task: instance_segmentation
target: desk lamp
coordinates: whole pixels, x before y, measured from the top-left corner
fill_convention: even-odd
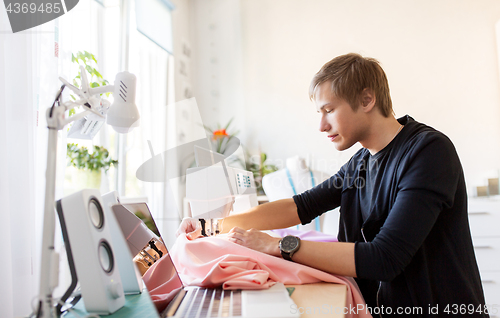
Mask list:
[[[63,129],[68,124],[92,114],[102,118],[107,117],[107,123],[113,127],[118,133],[127,133],[139,125],[140,116],[135,104],[136,76],[128,72],[117,73],[114,84],[94,88],[90,87],[86,72],[83,66],[79,66],[82,79],[80,88],[75,87],[63,78],[59,78],[63,84],[56,95],[53,105],[46,112],[47,123],[49,131],[48,142],[45,199],[43,226],[42,249],[39,294],[40,299],[35,317],[56,317],[53,304],[52,293],[54,289],[58,284],[58,271],[59,255],[54,249],[55,215],[55,186],[58,131]],[[71,89],[79,98],[78,100],[62,102],[62,93],[65,87]],[[83,106],[84,111],[65,119],[65,112],[79,106]],[[114,103],[108,108],[109,103],[100,98],[102,93],[113,93]]]

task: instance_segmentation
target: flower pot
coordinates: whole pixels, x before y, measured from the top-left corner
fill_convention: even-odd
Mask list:
[[[100,190],[101,186],[101,178],[102,174],[100,170],[96,171],[83,170],[72,167],[67,167],[65,178],[64,189],[64,194],[68,195],[83,189],[96,189]]]

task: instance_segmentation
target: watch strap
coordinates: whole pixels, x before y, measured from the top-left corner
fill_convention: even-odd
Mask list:
[[[280,250],[281,254],[283,258],[289,261],[293,261],[292,260],[291,256],[294,254],[285,252],[282,250]]]

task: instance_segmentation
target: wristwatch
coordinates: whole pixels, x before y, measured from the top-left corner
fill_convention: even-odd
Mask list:
[[[292,261],[292,257],[295,252],[300,248],[300,238],[295,236],[289,235],[288,235],[284,237],[279,241],[279,246],[282,257],[287,260]]]

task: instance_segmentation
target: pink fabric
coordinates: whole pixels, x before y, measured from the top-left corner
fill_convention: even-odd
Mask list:
[[[143,277],[143,280],[147,288],[151,298],[158,311],[162,312],[183,286],[176,273],[172,263],[168,258],[166,254],[160,261],[155,262],[146,272]]]
[[[316,269],[256,251],[231,242],[223,238],[217,237],[202,238],[191,241],[187,239],[185,235],[180,235],[173,247],[170,254],[182,280],[187,285],[192,285],[206,287],[222,286],[226,289],[263,289],[268,288],[277,282],[281,282],[285,284],[303,284],[321,282],[327,282],[347,285],[346,308],[355,307],[359,304],[366,304],[354,280],[348,277],[332,275]],[[356,314],[348,313],[345,317],[372,317],[363,310]]]
[[[315,231],[311,230],[307,231],[306,231],[287,228],[283,229],[271,230],[275,233],[281,237],[288,235],[298,236],[300,238],[304,240],[320,242],[336,242],[338,241],[336,236]]]

